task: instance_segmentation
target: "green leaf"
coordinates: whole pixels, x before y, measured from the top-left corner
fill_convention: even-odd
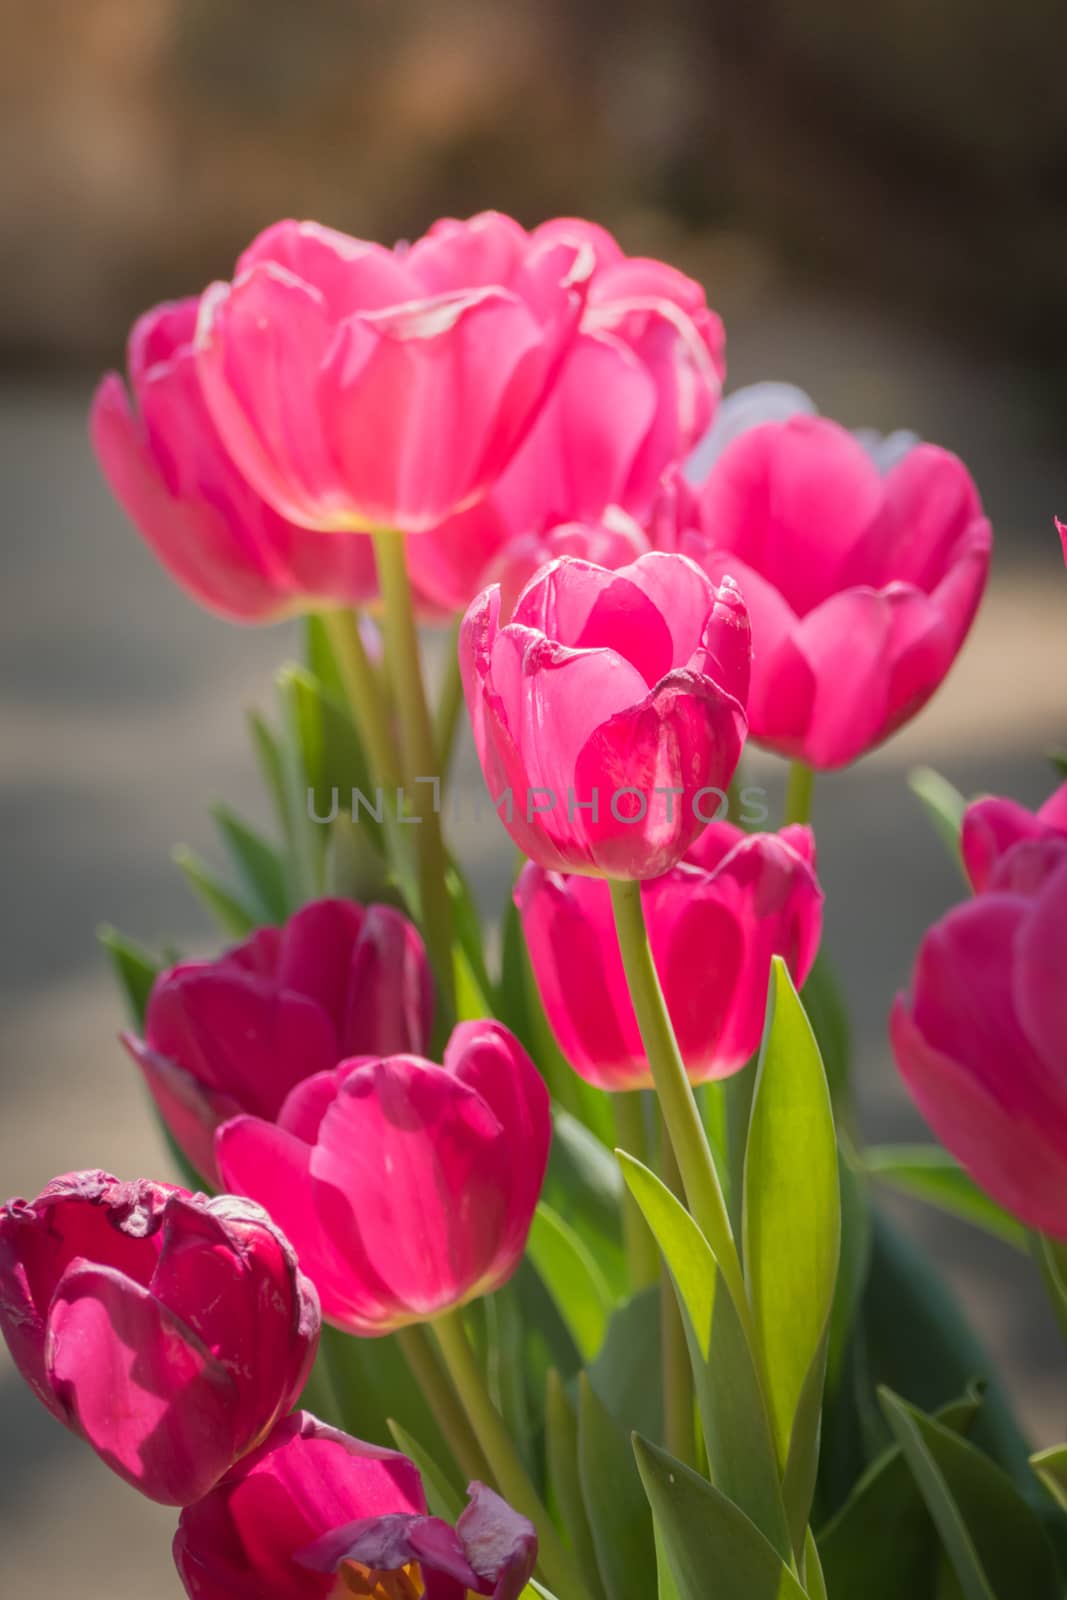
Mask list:
[[[163,965],[144,948],[109,925],[103,925],[96,930],[98,939],[108,954],[114,975],[122,991],[131,1022],[139,1031],[143,1031],[145,1013],[152,986]]]
[[[835,1105],[846,1104],[849,1089],[852,1049],[851,1028],[847,1011],[838,981],[825,950],[820,949],[803,989],[801,998],[816,1038]]]
[[[829,1600],[850,1600],[862,1594],[864,1600],[934,1600],[934,1577],[938,1544],[936,1531],[899,1446],[893,1443],[871,1464],[853,1488],[847,1501],[817,1538]],[[976,1394],[943,1409],[937,1416],[944,1425],[961,1433],[970,1429],[982,1403]]]
[[[1036,1233],[1031,1236],[1031,1246],[1063,1336],[1067,1341],[1067,1244]]]
[[[1030,1463],[1036,1475],[1063,1510],[1067,1511],[1067,1444],[1061,1444],[1036,1453],[1030,1457]]]
[[[947,780],[933,769],[924,766],[913,769],[908,778],[909,786],[922,805],[935,830],[953,859],[963,871],[960,844],[963,815],[967,806],[966,798]]]
[[[211,810],[234,868],[245,888],[261,924],[284,923],[292,908],[289,902],[284,858],[278,850],[255,829],[224,804],[218,803]]]
[[[882,1407],[932,1517],[966,1600],[1063,1600],[1055,1558],[1039,1520],[1001,1470],[970,1443],[887,1390],[879,1391]]]
[[[621,1231],[622,1179],[613,1155],[582,1121],[556,1106],[553,1110],[553,1136],[543,1197],[557,1212],[568,1218],[591,1250],[616,1299],[625,1294],[630,1284]]]
[[[1058,750],[1048,751],[1048,757],[1053,767],[1061,778],[1067,778],[1067,751]]]
[[[775,956],[745,1162],[744,1189],[744,1259],[779,1461],[786,1470],[787,1510],[796,1548],[806,1526],[817,1464],[819,1416],[829,1329],[840,1251],[841,1223],[837,1149],[830,1093],[814,1036],[783,960]]]
[[[358,1439],[389,1448],[393,1447],[392,1421],[418,1440],[436,1462],[450,1460],[450,1451],[394,1336],[370,1339],[352,1337],[324,1323],[320,1337],[320,1359],[324,1360],[339,1412],[336,1423]]]
[[[862,1300],[870,1267],[872,1226],[866,1180],[851,1151],[842,1139],[839,1151],[839,1177],[841,1200],[841,1253],[830,1326],[827,1362],[827,1378],[829,1389],[835,1389],[841,1378],[848,1348]]]
[[[634,1455],[653,1515],[681,1600],[804,1600],[804,1591],[793,1573],[746,1515],[718,1490],[663,1451],[639,1436],[634,1438]],[[636,1584],[628,1591],[631,1597],[644,1593]]]
[[[653,1595],[656,1584],[656,1564],[652,1522],[627,1433],[620,1428],[594,1391],[586,1373],[579,1377],[578,1430],[579,1474],[606,1600],[633,1600],[634,1596]]]
[[[401,1424],[389,1417],[387,1424],[396,1447],[414,1463],[421,1475],[430,1513],[453,1525],[464,1508],[465,1502],[430,1455]]]
[[[967,1221],[1019,1249],[1026,1250],[1026,1230],[981,1190],[948,1152],[935,1145],[872,1146],[864,1152],[863,1161],[867,1171],[873,1176],[948,1213]]]
[[[525,1338],[519,1295],[514,1283],[510,1281],[494,1294],[487,1296],[480,1302],[485,1318],[487,1345],[486,1365],[488,1386],[493,1400],[528,1471],[533,1469],[533,1425],[526,1379]]]
[[[290,850],[293,837],[293,820],[281,746],[272,729],[260,713],[253,711],[248,714],[248,727],[260,772],[272,800],[280,830]]]
[[[637,1292],[614,1312],[602,1351],[587,1376],[600,1400],[628,1437],[634,1429],[659,1438],[663,1430],[662,1390],[659,1381],[650,1381],[650,1376],[662,1371],[660,1290],[658,1284]]]
[[[478,1016],[494,1016],[492,1001],[493,987],[484,959],[484,939],[480,916],[472,893],[466,879],[455,862],[450,862],[447,873],[447,887],[453,913],[453,922],[460,949],[479,993],[482,1005],[486,1008]]]
[[[790,1541],[779,1481],[774,1445],[759,1379],[734,1302],[721,1281],[713,1253],[693,1218],[660,1179],[628,1154],[617,1153],[625,1179],[665,1258],[683,1312],[712,1479],[725,1496],[743,1509],[781,1555],[789,1556]]]
[[[321,683],[324,689],[336,702],[347,710],[347,698],[344,684],[330,637],[329,631],[322,616],[315,613],[310,613],[304,617],[304,657],[308,672]]]
[[[594,1258],[581,1238],[552,1208],[543,1201],[538,1204],[529,1236],[528,1254],[572,1334],[585,1362],[594,1361],[604,1342],[613,1306],[611,1292]]]
[[[810,1600],[829,1600],[825,1579],[815,1539],[810,1527],[806,1530],[804,1552],[804,1568],[805,1588]]]
[[[546,1450],[548,1474],[553,1501],[585,1581],[595,1600],[603,1598],[595,1547],[583,1497],[579,1468],[577,1420],[558,1372],[552,1369],[546,1377]]]
[[[224,933],[239,940],[247,937],[258,925],[256,911],[230,889],[196,853],[184,846],[176,846],[172,852],[172,858],[194,893],[217,922]]]

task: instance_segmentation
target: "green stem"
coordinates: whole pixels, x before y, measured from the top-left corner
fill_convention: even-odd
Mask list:
[[[415,616],[403,535],[388,529],[377,529],[373,536],[384,611],[383,622],[387,664],[401,729],[404,779],[416,824],[416,844],[421,922],[429,956],[436,974],[444,1007],[450,1017],[455,1011],[455,982],[452,953],[452,914],[446,879],[447,864],[439,819],[440,769],[423,681]]]
[[[562,1543],[522,1463],[499,1412],[494,1407],[466,1333],[460,1310],[455,1310],[435,1320],[432,1326],[455,1389],[491,1466],[497,1490],[518,1511],[530,1519],[537,1531],[539,1544],[538,1565],[548,1585],[560,1600],[586,1600],[586,1590],[571,1558]]]
[[[661,1358],[662,1368],[665,1448],[677,1459],[695,1468],[697,1464],[695,1425],[695,1398],[691,1360],[682,1316],[671,1277],[665,1264],[661,1267]],[[667,1130],[661,1119],[660,1160],[660,1175],[667,1186],[680,1197],[682,1192],[681,1177]]]
[[[784,825],[809,823],[811,817],[815,774],[811,767],[801,761],[795,761],[790,764],[786,790],[784,820]]]
[[[381,685],[366,650],[355,613],[348,609],[323,612],[322,618],[361,740],[368,754],[375,781],[391,792],[386,794],[386,806],[395,805],[395,793],[402,781]]]
[[[656,1282],[659,1275],[660,1259],[655,1240],[632,1193],[624,1186],[622,1219],[625,1250],[631,1282],[631,1289],[635,1292]],[[648,1145],[641,1091],[616,1092],[611,1098],[618,1146],[645,1165],[649,1164]]]
[[[329,1366],[327,1354],[324,1348],[318,1354],[299,1400],[299,1409],[308,1411],[322,1421],[337,1427],[344,1426],[340,1407]]]
[[[654,965],[646,931],[639,882],[612,880],[610,886],[617,934],[634,1009],[671,1144],[676,1157],[689,1207],[711,1248],[744,1324],[749,1328],[751,1321],[742,1270],[719,1177],[693,1092],[682,1059]]]
[[[446,782],[450,770],[461,714],[465,704],[462,677],[460,669],[458,643],[461,618],[455,623],[448,635],[448,654],[440,697],[437,704],[435,726],[435,741],[440,760],[442,785]]]
[[[468,1481],[488,1479],[491,1475],[489,1465],[448,1375],[442,1367],[433,1344],[424,1328],[416,1324],[397,1331],[397,1341],[408,1365],[451,1451],[458,1467]]]

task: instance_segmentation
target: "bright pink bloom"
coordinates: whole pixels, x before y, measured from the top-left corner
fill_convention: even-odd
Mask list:
[[[429,1046],[433,999],[432,978],[420,936],[412,924],[393,908],[328,898],[302,907],[283,928],[265,927],[215,961],[185,962],[160,975],[153,988],[146,1013],[144,1040],[124,1037],[173,1136],[196,1170],[214,1187],[219,1187],[214,1151],[215,1128],[243,1111],[274,1121],[290,1091],[302,1081],[354,1056],[425,1051]]]
[[[233,284],[214,284],[203,298],[198,338],[200,374],[209,406],[226,444],[249,480],[278,512],[303,526],[333,532],[389,527],[411,532],[425,529],[475,502],[499,476],[525,437],[575,337],[594,260],[585,242],[534,238],[505,216],[489,212],[465,222],[441,221],[413,245],[392,251],[311,223],[279,222],[259,236],[239,260]]]
[[[599,523],[612,506],[643,522],[657,496],[664,471],[683,460],[710,424],[724,375],[724,330],[697,283],[660,261],[626,257],[609,234],[590,223],[562,218],[536,229],[531,237],[542,248],[551,240],[584,243],[597,257],[578,337],[534,429],[487,498],[422,537],[411,554],[421,587],[447,611],[462,610],[491,578],[493,565],[514,539],[538,540],[559,523]]]
[[[168,572],[202,605],[234,621],[259,622],[325,605],[355,604],[375,595],[377,588],[373,549],[366,537],[348,532],[326,540],[278,515],[249,485],[225,449],[203,399],[193,346],[198,300],[189,299],[155,308],[136,322],[129,340],[128,365],[134,405],[119,374],[109,373],[95,392],[90,421],[91,441],[112,491]]]
[[[17,1368],[49,1410],[90,1444],[112,1469],[145,1495],[164,1504],[185,1505],[200,1498],[289,1411],[305,1384],[316,1351],[320,1318],[316,1292],[299,1270],[293,1250],[259,1207],[226,1195],[214,1200],[146,1180],[124,1183],[100,1172],[81,1172],[54,1179],[35,1201],[13,1200],[0,1210],[0,1324]]]
[[[543,1180],[551,1134],[547,1089],[531,1061],[509,1031],[493,1021],[458,1025],[445,1050],[443,1067],[413,1055],[349,1061],[305,1080],[289,1094],[276,1123],[244,1115],[220,1128],[216,1143],[219,1168],[226,1187],[259,1200],[293,1241],[302,1264],[317,1286],[327,1320],[358,1334],[376,1335],[435,1315],[502,1286],[519,1264]]]
[[[975,892],[981,892],[986,888],[997,865],[1004,854],[1021,840],[1046,838],[1051,835],[1067,836],[1067,781],[1034,813],[1009,798],[984,797],[970,804],[964,814],[960,842],[965,869]]]
[[[779,834],[748,835],[727,822],[711,823],[681,863],[668,873],[642,885],[642,903],[656,967],[689,1075],[694,1082],[723,1077],[743,1067],[760,1045],[772,955],[783,955],[798,986],[804,983],[817,952],[821,933],[823,895],[815,875],[814,837],[806,827],[788,827]],[[587,877],[560,875],[528,862],[520,876],[515,896],[533,969],[548,1019],[565,1058],[584,1079],[608,1091],[650,1087],[652,1079],[627,987],[607,885]]]
[[[998,1203],[1036,1229],[1067,1240],[1067,838],[1051,835],[1018,843],[998,860],[981,894],[950,912],[925,935],[916,963],[910,1000],[899,995],[893,1011],[890,1031],[897,1064],[914,1099],[940,1140]]]
[[[183,1512],[174,1543],[175,1563],[190,1600],[323,1600],[363,1594],[374,1600],[402,1600],[420,1593],[427,1600],[460,1600],[469,1590],[501,1600],[518,1600],[534,1567],[537,1548],[535,1529],[482,1484],[470,1485],[471,1502],[453,1527],[428,1515],[420,1474],[404,1455],[357,1441],[301,1412],[282,1421],[261,1448],[238,1466],[208,1497]]]
[[[1067,523],[1062,522],[1058,519],[1055,519],[1056,527],[1062,542],[1065,563],[1067,563]]]
[[[682,545],[715,578],[726,571],[737,580],[752,617],[754,654],[749,716],[752,737],[789,757],[825,770],[852,762],[916,714],[938,687],[958,653],[977,610],[988,572],[992,536],[972,481],[959,459],[934,446],[917,445],[883,475],[866,449],[847,430],[819,417],[797,416],[786,422],[757,425],[733,440],[717,459],[701,492],[704,539]]]
[[[511,836],[525,853],[547,869],[626,878],[653,878],[673,867],[711,819],[736,766],[743,745],[750,652],[747,614],[736,588],[728,579],[717,588],[683,556],[652,552],[615,573],[567,556],[542,570],[521,594],[511,621],[501,627],[499,585],[483,593],[467,612],[460,635],[460,662],[484,779]]]

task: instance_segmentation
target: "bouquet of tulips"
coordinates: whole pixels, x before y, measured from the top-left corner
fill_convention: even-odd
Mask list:
[[[1006,798],[965,802],[929,772],[918,787],[968,879],[969,895],[928,932],[888,1026],[901,1075],[942,1145],[864,1150],[851,1113],[846,1012],[820,948],[822,901],[810,815],[815,774],[852,764],[922,709],[953,665],[987,580],[992,534],[966,467],[938,446],[847,431],[795,390],[769,383],[723,398],[723,329],[698,285],[663,262],[630,257],[598,226],[563,218],[532,230],[489,213],[389,250],[310,224],[278,223],[250,244],[230,281],[145,314],[129,339],[129,383],[108,375],[92,405],[91,439],[115,497],[182,589],[232,622],[304,616],[305,658],[279,672],[276,709],[250,725],[277,826],[272,836],[220,808],[230,880],[187,854],[181,864],[230,942],[214,960],[160,961],[115,932],[105,936],[132,1015],[124,1043],[166,1131],[180,1183],[72,1172],[0,1210],[0,1323],[16,1366],[44,1405],[136,1490],[180,1511],[173,1558],[191,1600],[461,1600],[468,1594],[565,1600],[1058,1600],[1067,1574],[1067,1445],[1031,1456],[985,1355],[925,1259],[885,1218],[874,1182],[896,1184],[1031,1252],[1067,1330],[1067,782],[1035,816]],[[447,841],[451,747],[468,717],[485,781],[485,829],[505,828],[518,849],[512,894],[488,931]],[[747,738],[790,762],[782,826],[740,772]],[[431,696],[420,659],[420,624],[448,641]]]

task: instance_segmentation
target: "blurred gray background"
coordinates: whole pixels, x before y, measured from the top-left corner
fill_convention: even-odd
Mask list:
[[[1044,750],[1067,743],[1067,585],[1051,516],[1067,511],[1067,104],[1059,85],[1067,16],[1055,0],[950,0],[938,10],[880,0],[858,12],[844,0],[753,0],[749,5],[536,0],[501,8],[490,0],[321,0],[315,8],[263,0],[3,0],[0,124],[0,472],[7,520],[0,558],[0,815],[6,911],[0,922],[0,1193],[34,1194],[54,1173],[81,1165],[168,1176],[164,1154],[115,1033],[123,1019],[93,935],[99,922],[191,951],[211,948],[206,925],[168,858],[179,840],[213,856],[206,806],[219,797],[254,815],[260,806],[241,713],[269,701],[272,669],[297,646],[288,627],[241,631],[198,612],[162,575],[101,487],[85,438],[85,412],[98,368],[120,363],[126,325],[143,305],[224,274],[250,233],[280,214],[306,215],[385,239],[417,233],[438,213],[497,205],[527,220],[579,210],[611,225],[633,252],[662,253],[701,277],[727,322],[731,385],[772,376],[807,386],[825,411],[852,425],[907,426],[961,453],[978,481],[998,535],[994,580],[970,643],[937,700],[909,729],[857,769],[820,783],[815,815],[828,908],[826,937],[856,1018],[863,1127],[878,1140],[922,1135],[889,1060],[884,1020],[924,929],[962,890],[904,783],[909,767],[928,760],[968,792],[1001,791],[1036,804],[1053,784]],[[67,1592],[76,1561],[78,1600],[129,1600],[178,1594],[167,1551],[174,1515],[139,1502],[33,1402],[0,1356],[0,1547],[10,1594]],[[1027,1264],[1004,1249],[914,1207],[900,1207],[905,1223],[931,1246],[1002,1363],[1035,1442],[1064,1437],[1067,1366]],[[506,839],[469,826],[457,839],[487,907],[502,904],[511,859]],[[777,763],[756,756],[752,780],[780,784]],[[478,781],[468,746],[460,780]]]

